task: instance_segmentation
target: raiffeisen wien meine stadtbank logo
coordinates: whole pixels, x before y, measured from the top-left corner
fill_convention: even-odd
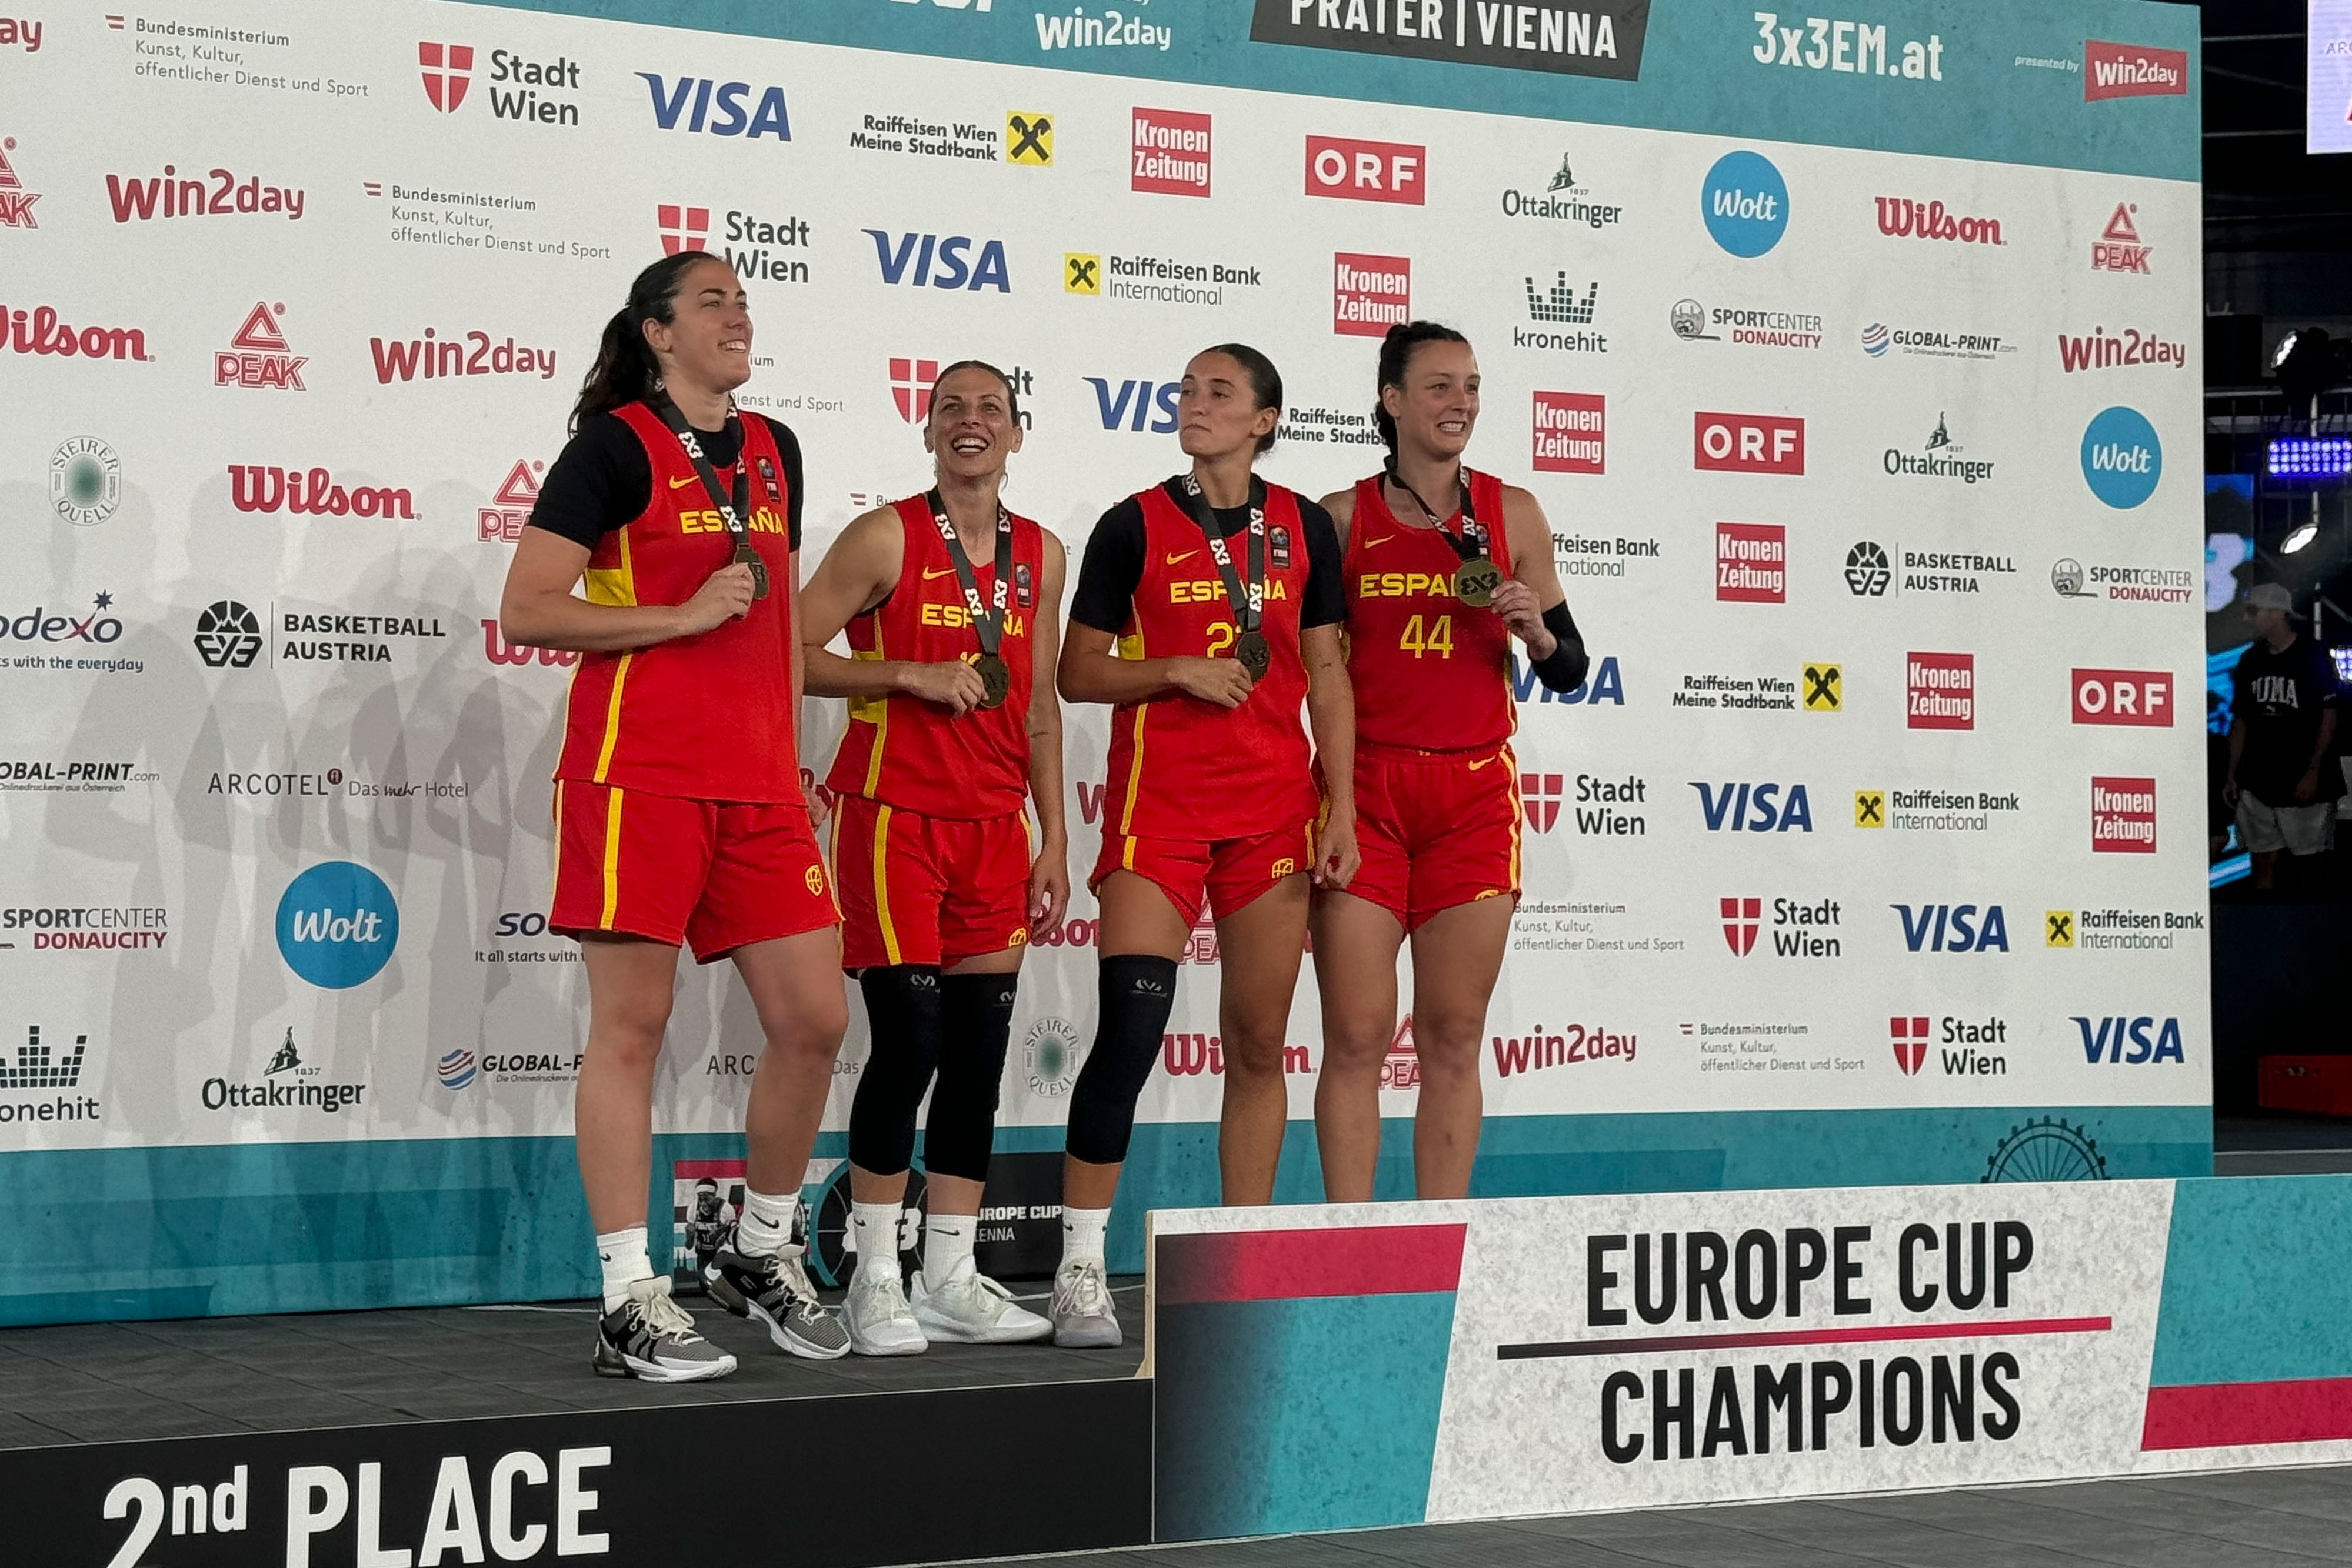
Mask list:
[[[1765,255],[1779,243],[1787,226],[1790,195],[1778,168],[1758,152],[1743,150],[1726,154],[1710,168],[1702,189],[1702,214],[1708,233],[1721,248],[1737,256],[1750,258]]]
[[[2085,481],[2098,499],[2113,508],[2135,508],[2149,498],[2159,482],[2162,469],[2161,444],[2150,422],[2134,408],[2118,405],[2103,410],[2089,422],[2081,442],[2081,462]]]
[[[364,983],[381,972],[396,945],[400,922],[395,900],[384,882],[370,869],[347,861],[315,864],[297,876],[282,895],[276,914],[276,938],[284,961],[301,978],[320,988],[347,988]]]

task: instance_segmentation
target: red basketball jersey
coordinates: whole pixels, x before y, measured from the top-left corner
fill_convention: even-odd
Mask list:
[[[1240,706],[1229,710],[1177,691],[1114,710],[1103,825],[1106,834],[1205,841],[1250,837],[1305,822],[1318,808],[1301,711],[1307,685],[1300,648],[1300,619],[1310,561],[1295,493],[1268,484],[1265,503],[1265,592],[1261,630],[1270,646],[1270,668]],[[1118,647],[1121,657],[1229,656],[1239,629],[1201,527],[1158,486],[1139,494],[1145,548],[1142,573]],[[1228,537],[1235,574],[1246,577],[1249,535],[1244,531]]]
[[[1350,674],[1360,744],[1424,752],[1491,750],[1514,734],[1516,716],[1509,679],[1507,631],[1493,610],[1463,606],[1453,595],[1453,578],[1463,559],[1437,528],[1402,526],[1386,503],[1379,476],[1359,481],[1345,557]],[[1465,469],[1474,512],[1486,529],[1490,558],[1507,576],[1512,572],[1499,483],[1494,476]]]
[[[767,568],[771,588],[745,614],[706,632],[625,653],[585,652],[574,671],[556,776],[678,798],[751,803],[801,800],[791,679],[793,647],[787,600],[793,580],[783,463],[764,421],[746,417],[738,463],[751,465],[749,538]],[[734,553],[729,529],[677,439],[648,406],[635,402],[615,410],[645,447],[651,474],[650,500],[639,517],[603,536],[584,571],[589,601],[616,605],[676,605],[687,601]],[[723,493],[731,495],[735,465],[717,470]]]
[[[1011,674],[1010,694],[998,707],[954,716],[948,708],[904,694],[853,701],[846,729],[827,779],[830,789],[927,816],[966,820],[999,817],[1022,810],[1027,794],[1030,750],[1026,723],[1034,685],[1034,623],[1044,583],[1043,532],[1033,520],[1013,516],[1013,570],[999,653]],[[948,549],[937,531],[925,496],[895,501],[904,541],[900,578],[882,604],[851,621],[845,630],[853,658],[930,663],[979,659],[981,650]],[[993,541],[987,554],[971,562],[983,606],[993,602]]]

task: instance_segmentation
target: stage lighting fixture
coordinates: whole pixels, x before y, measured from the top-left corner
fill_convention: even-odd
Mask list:
[[[2291,555],[2298,552],[2309,545],[2317,534],[2318,527],[2316,523],[2305,523],[2296,528],[2285,537],[2281,547],[2282,553]]]
[[[2309,479],[2343,478],[2352,472],[2352,436],[2283,436],[2271,439],[2267,453],[2267,474],[2274,479]]]
[[[2300,407],[2345,379],[2352,368],[2352,344],[2332,339],[2324,329],[2307,328],[2291,330],[2283,337],[2271,357],[2271,371],[2292,404]]]

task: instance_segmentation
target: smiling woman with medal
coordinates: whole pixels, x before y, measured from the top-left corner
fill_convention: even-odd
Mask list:
[[[1370,1201],[1380,1145],[1380,1073],[1397,1030],[1397,953],[1410,936],[1413,956],[1412,1030],[1422,1074],[1414,1135],[1415,1192],[1423,1198],[1466,1196],[1482,1120],[1478,1050],[1519,893],[1520,800],[1510,740],[1517,726],[1508,664],[1513,637],[1547,688],[1569,692],[1581,682],[1588,661],[1553,567],[1549,526],[1533,496],[1462,464],[1478,411],[1479,371],[1466,339],[1433,322],[1391,327],[1380,352],[1375,422],[1391,452],[1384,472],[1324,499],[1345,539],[1349,664],[1358,710],[1355,785],[1362,867],[1347,888],[1319,891],[1314,915],[1315,956],[1327,1041],[1315,1103],[1327,1200]]]
[[[730,956],[751,996],[765,1045],[748,1095],[745,1209],[705,1272],[713,1299],[761,1322],[783,1350],[818,1359],[845,1354],[847,1335],[809,1287],[794,1228],[797,1199],[846,1021],[835,908],[801,785],[797,751],[797,558],[803,485],[799,444],[786,427],[736,411],[730,393],[750,378],[752,331],[746,296],[729,264],[688,251],[646,267],[609,323],[574,411],[573,435],[549,472],[511,562],[500,606],[500,632],[511,644],[579,651],[555,777],[556,880],[549,926],[579,940],[591,1007],[576,1097],[576,1146],[603,1275],[604,1309],[592,1365],[599,1375],[686,1382],[731,1373],[736,1358],[704,1341],[650,1264],[646,1227],[654,1081],[683,944],[704,964]]]
[[[845,917],[843,966],[858,973],[872,1042],[852,1105],[849,1146],[855,1269],[845,1312],[852,1347],[861,1354],[917,1354],[936,1340],[1001,1343],[1045,1337],[1052,1327],[975,1270],[973,1249],[1019,974],[1031,927],[1058,922],[1068,897],[1059,712],[1053,687],[1065,559],[1057,538],[1001,504],[1007,462],[1024,439],[1013,386],[994,366],[965,360],[938,375],[922,438],[933,459],[934,487],[853,519],[810,579],[802,623],[811,694],[850,698],[850,721],[832,767],[835,870]],[[925,1144],[927,1228],[911,1302],[899,1273],[899,1228],[919,1103],[931,1092]],[[1034,800],[1040,835],[1034,854],[1024,804]],[[824,646],[845,629],[851,655],[843,659]]]
[[[1064,1187],[1064,1257],[1051,1298],[1056,1343],[1118,1344],[1121,1334],[1104,1280],[1104,1231],[1142,1088],[1160,1053],[1182,955],[1205,908],[1217,921],[1223,1086],[1218,1158],[1226,1204],[1270,1202],[1288,1108],[1282,1050],[1305,937],[1309,881],[1344,887],[1357,862],[1350,789],[1354,721],[1338,623],[1345,617],[1337,536],[1320,507],[1252,474],[1281,420],[1281,378],[1260,351],[1226,344],[1195,355],[1182,376],[1176,416],[1190,469],[1112,507],[1088,538],[1058,676],[1065,699],[1114,705],[1101,851],[1089,883],[1100,904],[1099,1027],[1071,1097]],[[1319,755],[1338,779],[1320,826],[1302,704]]]

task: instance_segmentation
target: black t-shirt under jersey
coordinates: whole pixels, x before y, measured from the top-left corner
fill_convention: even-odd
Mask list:
[[[1147,552],[1145,525],[1140,501],[1130,496],[1108,509],[1097,524],[1087,542],[1068,616],[1074,622],[1115,635],[1127,624],[1136,590],[1141,581]],[[1309,569],[1301,603],[1301,629],[1342,623],[1347,619],[1343,556],[1333,517],[1317,503],[1302,496],[1297,502]],[[1245,507],[1212,509],[1222,536],[1230,538],[1248,529],[1251,510]],[[1164,487],[1181,511],[1189,508],[1182,487],[1171,479]],[[1244,570],[1244,562],[1236,559],[1236,570]]]
[[[652,476],[644,447],[634,429],[614,413],[588,415],[549,469],[529,522],[593,550],[605,534],[629,524],[642,515],[651,500]],[[790,548],[796,551],[801,546],[803,486],[803,455],[792,429],[760,413],[744,413],[742,418],[764,421],[784,465]],[[697,429],[698,440],[715,468],[723,469],[736,459],[738,441],[730,430],[707,431]]]

